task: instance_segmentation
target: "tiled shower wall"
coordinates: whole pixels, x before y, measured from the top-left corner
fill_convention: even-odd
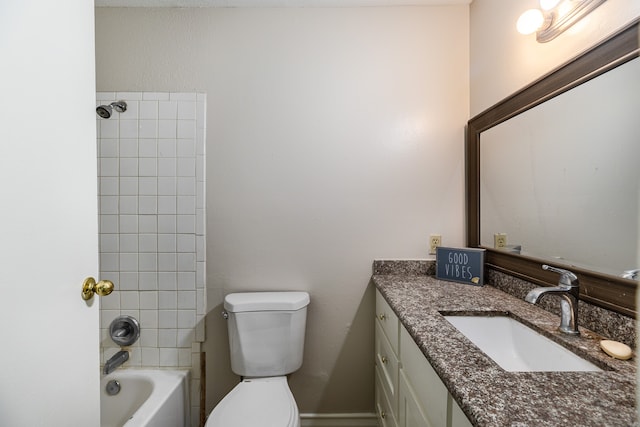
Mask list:
[[[102,364],[120,349],[108,336],[108,327],[114,318],[122,314],[131,315],[140,321],[141,333],[139,341],[129,348],[130,358],[125,367],[191,368],[191,425],[197,425],[199,408],[200,382],[200,343],[204,341],[205,292],[205,119],[206,95],[193,93],[98,92],[98,105],[120,100],[127,102],[127,111],[122,113],[114,111],[110,119],[97,118],[100,228],[100,278],[114,281],[116,290],[109,296],[101,298],[101,346]]]

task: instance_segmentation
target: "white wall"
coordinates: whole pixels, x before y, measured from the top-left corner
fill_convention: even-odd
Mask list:
[[[233,384],[228,365],[225,324],[218,315],[223,295],[234,290],[307,289],[311,294],[304,365],[290,380],[302,412],[364,412],[373,410],[373,296],[367,284],[374,258],[426,258],[428,233],[442,233],[444,245],[463,244],[463,131],[468,115],[468,6],[444,7],[307,9],[207,9],[185,10],[97,9],[97,90],[200,91],[208,94],[207,136],[208,268],[209,319],[207,325],[207,404],[210,408]]]
[[[505,1],[501,0],[474,0],[470,7],[471,25],[470,31],[471,67],[470,73],[471,95],[471,117],[476,115],[512,93],[576,56],[640,15],[640,0],[609,0],[567,31],[548,43],[537,43],[534,34],[525,36],[518,33],[515,27],[517,19],[523,11],[538,6],[538,0]]]

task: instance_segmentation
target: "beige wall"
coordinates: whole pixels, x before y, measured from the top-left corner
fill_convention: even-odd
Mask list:
[[[507,1],[501,0],[474,0],[470,8],[470,55],[471,116],[476,115],[507,96],[574,57],[640,15],[640,0],[610,0],[606,2],[569,30],[550,42],[546,43],[536,43],[535,34],[526,36],[520,35],[515,28],[515,24],[520,14],[527,9],[538,7],[538,0]]]
[[[207,235],[207,284],[210,315],[207,320],[207,410],[211,409],[237,380],[229,370],[226,327],[219,314],[223,295],[232,291],[286,289],[308,290],[311,295],[304,366],[289,380],[302,412],[369,412],[373,410],[373,295],[368,283],[373,258],[425,258],[429,233],[441,233],[445,246],[463,244],[463,131],[469,109],[468,5],[447,7],[304,9],[98,9],[96,15],[97,87],[98,91],[194,91],[207,93]]]

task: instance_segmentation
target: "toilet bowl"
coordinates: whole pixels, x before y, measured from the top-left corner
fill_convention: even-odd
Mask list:
[[[309,294],[305,292],[255,292],[227,294],[224,301],[225,317],[228,322],[229,341],[232,371],[244,379],[232,389],[212,411],[206,423],[206,427],[300,427],[300,416],[294,397],[288,385],[287,375],[299,369],[302,365],[307,308],[310,301]]]
[[[239,383],[214,409],[207,420],[205,427],[300,427],[300,420],[297,406],[289,387],[285,376],[277,377],[246,379]]]

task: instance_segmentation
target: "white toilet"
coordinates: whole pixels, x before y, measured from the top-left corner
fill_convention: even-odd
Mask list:
[[[228,294],[225,298],[224,307],[228,316],[228,326],[232,371],[244,378],[213,410],[206,423],[206,427],[300,427],[300,419],[297,405],[288,385],[286,375],[299,369],[302,363],[307,309],[310,299],[307,292],[257,292]]]

